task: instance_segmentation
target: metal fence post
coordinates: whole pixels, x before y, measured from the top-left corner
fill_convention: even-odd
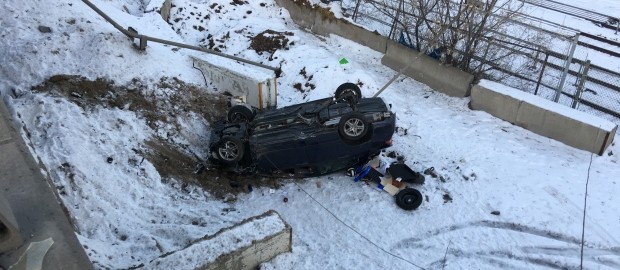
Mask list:
[[[580,73],[579,82],[577,88],[577,90],[573,98],[573,101],[571,106],[572,108],[576,108],[581,99],[582,94],[588,77],[588,73],[590,68],[591,61],[587,60]]]
[[[404,8],[404,0],[401,0],[399,3],[399,7],[397,11],[391,26],[388,36],[389,39],[394,39],[394,35],[396,35],[397,24],[401,13]]]
[[[358,0],[355,7],[352,17],[353,21],[356,22],[358,10],[362,0]]]
[[[540,73],[538,78],[537,83],[535,90],[534,95],[537,95],[539,88],[540,87],[544,72],[548,62],[549,54],[546,50],[545,53],[545,57]]]
[[[566,80],[566,78],[570,70],[570,65],[571,65],[576,47],[578,44],[579,37],[579,33],[577,33],[573,38],[569,55],[565,65],[563,73],[554,98],[554,102],[559,102],[560,97]]]

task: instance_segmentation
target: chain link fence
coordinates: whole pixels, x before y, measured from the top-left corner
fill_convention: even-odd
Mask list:
[[[429,10],[425,14],[418,5],[427,1],[342,0],[341,5],[345,15],[360,25],[398,42],[415,50],[419,48],[429,48],[424,53],[445,64],[452,65],[475,75],[476,79],[490,79],[588,113],[593,114],[620,124],[620,73],[602,63],[595,62],[610,56],[609,61],[620,61],[620,54],[609,48],[620,48],[620,44],[612,41],[592,41],[593,36],[571,28],[518,12],[512,6],[503,6],[488,13],[487,20],[495,22],[491,27],[482,29],[476,39],[473,51],[462,41],[445,44],[453,36],[463,36],[464,32],[471,31],[471,25],[450,21],[446,26],[440,10]],[[434,32],[441,26],[448,27],[436,44],[429,44]],[[594,62],[588,60],[588,55],[599,54]],[[485,8],[477,6],[470,9],[474,12],[479,12]],[[483,1],[465,1],[480,6]],[[472,23],[482,16],[474,14]],[[603,47],[600,42],[606,42]]]

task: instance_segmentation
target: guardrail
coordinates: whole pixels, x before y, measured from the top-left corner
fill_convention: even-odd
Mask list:
[[[140,34],[134,29],[130,27],[127,29],[125,29],[91,2],[87,0],[82,0],[83,2],[110,23],[117,29],[125,35],[130,38],[139,40],[139,45],[136,45],[138,49],[142,50],[146,49],[147,41],[170,45],[174,46],[203,52],[234,60],[237,61],[277,72],[280,69],[273,67],[256,62],[248,60],[238,57],[226,54],[212,50],[199,47],[162,39]]]

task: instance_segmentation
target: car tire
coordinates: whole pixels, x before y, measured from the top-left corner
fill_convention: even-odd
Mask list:
[[[361,91],[359,87],[355,84],[351,83],[343,83],[337,88],[335,92],[335,96],[336,100],[339,100],[345,97],[345,95],[352,95],[354,98],[356,103],[362,98]]]
[[[232,107],[229,109],[227,116],[228,121],[234,123],[247,122],[252,121],[254,116],[254,112],[250,108],[243,105],[236,105]]]
[[[417,189],[411,188],[405,188],[397,193],[395,196],[396,204],[401,208],[405,210],[414,210],[418,208],[422,204],[423,198],[421,193]]]
[[[369,132],[370,125],[363,114],[358,112],[352,112],[340,118],[338,129],[340,136],[346,141],[354,143],[361,143],[365,139],[365,135]]]
[[[224,136],[218,143],[216,150],[216,154],[218,158],[221,162],[229,165],[233,165],[238,163],[242,158],[244,154],[244,148],[242,142],[238,139],[234,137]]]

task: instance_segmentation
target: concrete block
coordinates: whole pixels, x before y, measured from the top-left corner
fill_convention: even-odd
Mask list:
[[[472,83],[474,79],[474,76],[458,69],[454,67],[443,65],[437,60],[427,56],[391,40],[388,40],[386,52],[380,63],[398,71],[413,61],[413,63],[408,69],[404,71],[404,74],[418,81],[426,84],[433,89],[451,96],[458,97],[462,97],[469,96]]]
[[[271,210],[263,214],[247,219],[232,227],[223,229],[211,236],[206,236],[181,250],[172,252],[154,260],[146,267],[150,269],[174,269],[181,265],[188,269],[205,269],[209,270],[222,269],[237,269],[244,270],[257,269],[261,263],[271,260],[278,255],[292,250],[292,228],[283,221],[277,212]]]
[[[274,108],[277,106],[277,85],[275,75],[271,72],[263,72],[260,70],[234,63],[216,64],[199,57],[192,57],[196,68],[200,70],[215,88],[229,93],[236,97],[238,97],[246,103],[259,109]]]
[[[513,88],[489,81],[484,80],[479,84],[473,87],[470,106],[473,109],[486,111],[490,114],[541,135],[564,143],[573,147],[601,155],[613,141],[617,130],[617,125],[609,121],[547,100]]]
[[[471,95],[470,109],[485,111],[499,118],[512,123],[516,122],[518,112],[521,101],[519,100],[508,98],[508,96],[497,92],[488,91],[482,88],[478,85],[472,86]]]

